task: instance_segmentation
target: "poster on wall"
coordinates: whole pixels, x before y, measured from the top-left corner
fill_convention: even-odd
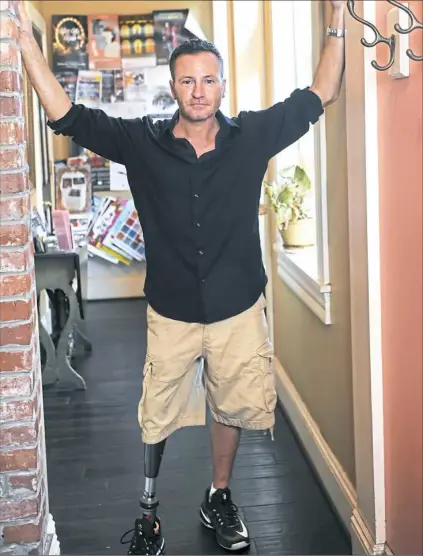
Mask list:
[[[156,54],[153,19],[152,14],[137,15],[119,16],[119,23],[121,47],[122,68],[129,69],[156,65]]]
[[[89,69],[99,70],[100,69],[121,69],[121,55],[120,36],[118,19],[118,15],[88,15],[88,42],[89,64]]]
[[[174,49],[190,37],[191,34],[185,30],[185,24],[188,14],[188,9],[183,10],[173,10],[153,11],[154,34],[156,46],[157,65],[164,65],[168,64],[171,55]]]
[[[102,70],[102,98],[101,103],[109,103],[120,102],[124,101],[124,78],[122,70]]]
[[[69,97],[71,102],[75,102],[78,73],[77,71],[60,71],[55,74],[56,79],[57,79]]]
[[[168,66],[161,65],[154,68],[147,68],[145,72],[149,95],[148,97],[149,103],[147,107],[147,112],[153,120],[164,118],[166,119],[172,116],[178,107],[176,102],[171,95],[169,81],[171,77],[170,71]]]
[[[88,69],[88,59],[87,42],[88,38],[87,29],[87,17],[80,15],[52,15],[52,34],[53,56],[53,73],[63,71]]]
[[[78,71],[78,77],[76,91],[76,102],[94,108],[98,107],[101,101],[102,95],[102,75],[101,71],[87,70]]]
[[[147,89],[146,72],[145,68],[141,68],[137,70],[124,70],[124,101],[129,102],[135,101],[146,98],[145,96]]]

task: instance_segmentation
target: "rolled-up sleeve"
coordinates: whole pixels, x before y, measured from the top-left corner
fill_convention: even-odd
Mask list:
[[[142,125],[142,120],[128,120],[108,116],[102,109],[92,109],[80,104],[72,104],[70,109],[61,119],[54,121],[48,121],[47,124],[57,135],[69,136],[79,145],[107,159],[121,164],[125,164],[125,160],[132,147],[133,143],[131,132],[135,123]]]
[[[251,113],[251,123],[258,140],[258,147],[269,160],[284,149],[297,141],[309,131],[311,125],[314,125],[319,119],[324,111],[321,99],[309,88],[303,89],[296,89],[286,100],[276,103],[269,108]]]

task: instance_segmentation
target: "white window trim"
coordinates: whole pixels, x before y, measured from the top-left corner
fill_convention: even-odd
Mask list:
[[[329,252],[328,229],[327,200],[326,138],[325,114],[314,126],[313,131],[315,150],[315,171],[316,235],[316,241],[318,261],[318,281],[309,276],[286,252],[278,235],[274,247],[277,254],[277,267],[279,276],[284,282],[325,325],[331,325],[331,289],[329,267]],[[313,68],[317,67],[324,42],[324,16],[321,3],[312,2],[312,20],[317,23],[313,26]],[[289,17],[277,23],[280,25],[290,25]],[[293,30],[287,30],[288,37]],[[285,31],[280,29],[281,34]],[[295,11],[295,1],[293,7]]]

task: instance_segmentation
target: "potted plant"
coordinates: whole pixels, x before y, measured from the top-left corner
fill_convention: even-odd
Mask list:
[[[277,226],[283,240],[284,246],[290,248],[311,246],[315,244],[316,238],[315,221],[307,207],[308,196],[311,190],[311,181],[304,168],[296,165],[284,169],[280,174],[280,180],[274,184],[270,184],[264,181],[265,191],[277,216]]]

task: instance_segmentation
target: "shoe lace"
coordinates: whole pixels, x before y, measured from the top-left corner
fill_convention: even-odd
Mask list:
[[[232,501],[230,495],[223,495],[221,502],[221,517],[226,527],[236,527],[239,525],[238,508]]]

